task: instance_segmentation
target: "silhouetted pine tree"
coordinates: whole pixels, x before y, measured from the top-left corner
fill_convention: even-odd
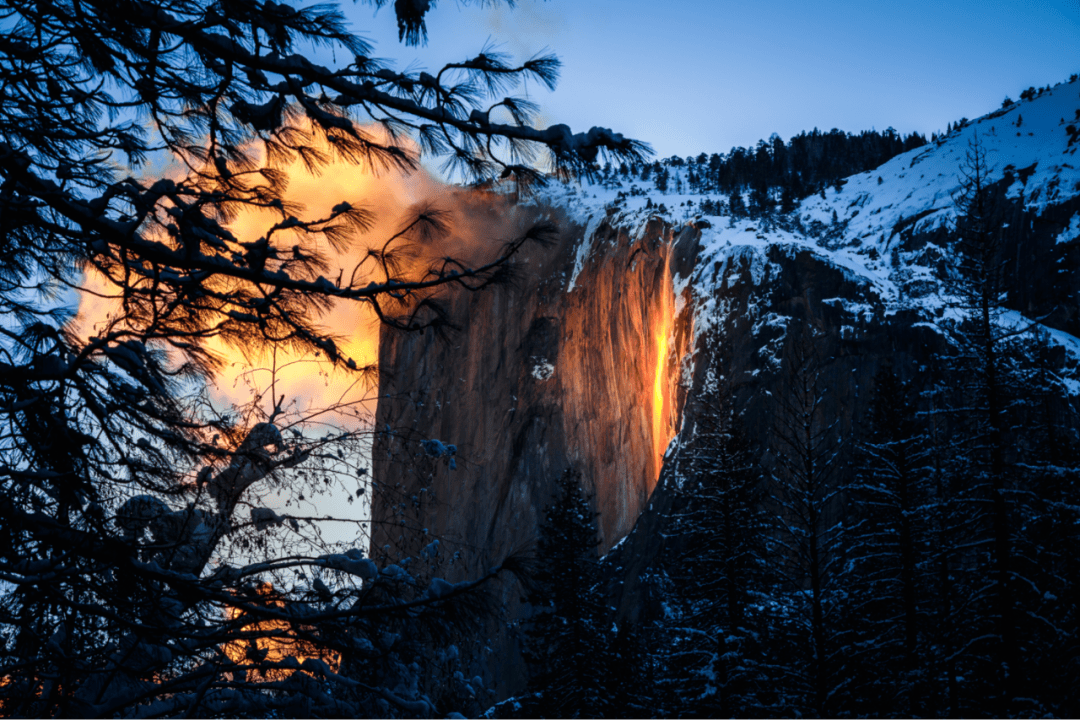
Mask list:
[[[1048,333],[1040,329],[1025,337],[1018,364],[1018,398],[1008,405],[1016,417],[1009,425],[1017,458],[1010,469],[1012,481],[1008,494],[1015,518],[1013,574],[1020,585],[1016,594],[1018,635],[1025,666],[1023,694],[1026,699],[1017,703],[1017,711],[1071,717],[1079,713],[1077,672],[1080,668],[1080,537],[1080,452],[1074,406],[1062,401],[1069,393],[1056,372]]]
[[[946,519],[952,538],[948,573],[953,653],[944,652],[957,667],[946,672],[950,714],[1062,714],[1064,707],[1075,707],[1075,683],[1055,674],[1060,667],[1077,667],[1076,603],[1059,599],[1075,593],[1074,543],[1078,518],[1076,503],[1075,438],[1059,432],[1073,423],[1063,416],[1069,405],[1055,400],[1065,395],[1030,321],[1016,321],[1005,304],[1008,266],[1001,249],[1001,213],[995,202],[999,189],[991,184],[987,153],[977,138],[971,142],[961,170],[961,189],[954,198],[959,214],[956,224],[959,264],[950,288],[958,320],[944,323],[956,351],[945,363],[945,391],[937,393],[937,404],[949,416],[943,479],[950,487],[951,516]]]
[[[933,485],[933,460],[923,421],[918,420],[911,387],[899,379],[889,362],[876,375],[868,432],[856,450],[856,478],[849,490],[851,502],[845,575],[850,599],[849,639],[845,642],[847,665],[853,670],[851,695],[856,712],[872,715],[922,716],[926,714],[927,655],[926,616],[930,609],[930,534],[938,511]]]
[[[745,203],[740,190],[736,188],[732,190],[728,203],[731,216],[736,219],[744,217],[748,214]]]
[[[666,168],[662,167],[655,171],[654,180],[656,189],[663,193],[668,191],[670,176],[670,171]]]
[[[537,699],[536,713],[543,717],[602,717],[611,714],[612,706],[609,690],[610,642],[610,614],[604,603],[599,573],[595,519],[597,515],[580,485],[580,473],[567,469],[558,480],[558,497],[547,509],[539,540],[538,554],[541,565],[534,579],[535,585],[526,600],[538,609],[528,626],[526,656],[531,668],[529,687]]]
[[[707,383],[710,388],[697,402],[692,442],[680,459],[680,469],[688,475],[678,494],[679,511],[674,514],[667,534],[672,551],[664,559],[671,586],[673,618],[667,628],[669,647],[663,659],[677,700],[669,711],[682,716],[710,717],[772,714],[773,699],[761,641],[767,621],[761,609],[768,592],[764,552],[769,523],[763,507],[763,483],[760,469],[714,368]]]
[[[1021,691],[1023,668],[1018,633],[1017,581],[1014,564],[1017,499],[1006,447],[1010,395],[1015,396],[1014,342],[1027,328],[1010,326],[1004,322],[1004,265],[1000,253],[1000,231],[989,178],[990,170],[986,153],[977,137],[971,142],[961,169],[961,187],[954,200],[960,215],[957,225],[960,264],[951,289],[957,298],[961,321],[947,325],[958,351],[951,364],[964,391],[963,425],[968,479],[971,491],[985,509],[985,521],[979,536],[986,541],[973,560],[986,563],[987,585],[977,598],[979,613],[992,620],[992,639],[973,650],[986,660],[984,690],[1003,710]]]
[[[624,718],[651,718],[660,715],[657,705],[655,686],[655,661],[650,652],[644,633],[637,625],[627,621],[620,624],[611,643],[608,655],[610,663],[606,669],[607,677],[608,716]]]
[[[574,140],[535,127],[532,104],[513,94],[529,80],[553,87],[560,63],[552,56],[535,56],[519,66],[497,52],[427,73],[390,70],[334,3],[194,0],[53,0],[4,4],[0,26],[0,355],[0,715],[90,717],[201,715],[300,716],[438,713],[402,661],[427,627],[458,625],[483,606],[460,601],[476,584],[416,586],[407,571],[385,576],[364,554],[365,536],[351,550],[322,539],[318,518],[279,515],[261,502],[271,495],[278,510],[302,499],[311,486],[359,482],[360,428],[308,433],[320,411],[352,416],[361,409],[342,397],[316,413],[252,380],[250,401],[231,409],[211,401],[211,385],[229,353],[240,352],[258,375],[279,349],[323,360],[345,374],[364,371],[322,322],[328,308],[348,305],[402,331],[446,327],[447,314],[433,292],[504,284],[521,246],[553,236],[551,225],[537,224],[509,243],[464,264],[449,258],[422,270],[400,260],[402,246],[448,233],[441,211],[427,207],[403,219],[398,233],[379,239],[364,192],[356,187],[305,212],[287,183],[293,171],[317,173],[332,163],[407,172],[441,155],[451,175],[473,181],[512,177],[522,189],[542,179],[539,169],[518,159],[549,150],[554,172],[590,176],[595,160],[644,161],[647,146],[603,129]],[[339,673],[292,672],[267,652],[225,653],[266,641],[315,648],[290,657],[380,656],[400,671],[394,681],[364,673],[354,680],[346,657]],[[414,46],[426,39],[429,2],[394,2],[401,39]],[[329,280],[328,255],[352,247],[365,256],[352,275]],[[82,287],[104,302],[81,331],[69,324]],[[495,92],[514,117],[490,124],[485,113]],[[290,681],[272,688],[248,679],[285,670]],[[255,209],[248,243],[232,221]],[[291,584],[268,601],[260,582]],[[316,64],[303,58],[315,47],[326,49]],[[383,125],[384,133],[353,123],[362,120]],[[398,142],[407,127],[416,143]]]
[[[751,217],[759,217],[767,214],[772,211],[774,204],[769,187],[765,182],[754,183],[751,189],[749,200],[749,210]]]
[[[792,680],[788,688],[796,705],[787,712],[825,716],[833,714],[834,695],[845,679],[838,650],[844,592],[840,582],[847,552],[842,501],[842,442],[838,434],[838,420],[825,414],[826,387],[821,378],[822,365],[815,348],[813,330],[793,322],[788,332],[791,338],[784,359],[785,385],[777,401],[772,449],[775,462],[767,503],[774,513],[776,530],[771,539],[773,565],[783,581],[783,592],[775,598],[789,609],[786,627],[774,628],[774,642],[785,633],[793,633],[788,645],[794,654],[787,657]]]

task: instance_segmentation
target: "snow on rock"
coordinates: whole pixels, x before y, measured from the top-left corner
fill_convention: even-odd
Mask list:
[[[1071,221],[1067,228],[1057,236],[1057,244],[1070,243],[1080,239],[1080,212],[1073,216]]]
[[[556,367],[545,358],[535,356],[531,359],[533,362],[531,373],[532,377],[540,381],[545,381],[550,379],[554,374]]]
[[[1075,124],[1080,124],[1080,82],[1069,82],[960,126],[932,143],[898,155],[873,170],[846,178],[839,189],[832,187],[804,199],[790,216],[761,219],[704,216],[701,212],[705,200],[726,200],[723,195],[670,191],[689,188],[687,163],[664,163],[670,174],[669,191],[660,191],[652,181],[614,173],[595,182],[553,182],[528,202],[559,207],[585,227],[575,251],[567,292],[576,291],[580,274],[590,258],[604,249],[596,236],[602,222],[625,231],[637,242],[650,222],[659,219],[675,229],[689,222],[700,228],[697,260],[689,277],[675,277],[680,311],[685,288],[695,300],[693,328],[695,340],[710,332],[732,308],[720,296],[738,282],[763,287],[777,274],[776,252],[793,256],[801,251],[839,271],[864,290],[864,299],[836,298],[835,304],[852,318],[851,334],[858,322],[914,310],[931,325],[954,314],[955,299],[945,292],[941,268],[955,266],[950,249],[926,240],[915,250],[903,242],[914,234],[931,239],[933,231],[951,227],[957,216],[955,199],[961,188],[965,158],[973,143],[980,142],[990,163],[990,182],[1006,182],[1007,194],[1025,211],[1041,217],[1050,209],[1080,196],[1080,159]],[[1055,238],[1058,246],[1080,242],[1080,212],[1075,212]],[[550,377],[539,363],[532,372],[538,380]],[[756,323],[779,323],[779,319],[755,318]]]
[[[573,292],[577,279],[581,272],[590,253],[592,245],[592,239],[598,226],[603,217],[602,212],[595,212],[589,218],[582,240],[577,249],[575,257],[574,266],[566,292]]]

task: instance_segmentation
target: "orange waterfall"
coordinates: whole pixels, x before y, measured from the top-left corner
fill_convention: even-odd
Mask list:
[[[674,331],[673,292],[669,266],[665,261],[655,324],[653,330],[656,348],[652,405],[652,432],[655,463],[655,475],[658,479],[664,456],[668,445],[675,433],[674,422],[672,417],[673,401],[673,364],[670,349],[670,344]]]

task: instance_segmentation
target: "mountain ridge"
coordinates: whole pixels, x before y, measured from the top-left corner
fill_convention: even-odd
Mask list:
[[[561,470],[578,468],[597,508],[612,600],[620,623],[640,623],[659,613],[652,576],[667,544],[665,524],[689,476],[681,459],[697,433],[700,399],[724,384],[750,436],[760,441],[765,470],[775,467],[775,400],[784,388],[785,358],[798,332],[810,332],[824,362],[819,379],[831,392],[823,406],[846,437],[866,423],[877,373],[888,364],[905,381],[922,383],[953,350],[948,324],[959,318],[952,286],[959,273],[955,225],[963,159],[977,133],[996,160],[990,188],[1002,205],[1002,262],[1013,279],[1002,321],[1018,328],[1038,324],[1047,343],[1057,392],[1048,409],[1074,435],[1080,402],[1080,345],[1076,294],[1080,281],[1080,175],[1071,162],[1076,146],[1065,115],[1080,114],[1080,83],[1070,82],[966,124],[943,137],[803,199],[792,212],[742,213],[732,195],[671,192],[689,184],[690,167],[668,166],[667,192],[639,178],[600,172],[593,181],[554,183],[515,204],[513,188],[496,186],[496,194],[520,223],[554,219],[564,231],[555,245],[526,252],[519,286],[476,296],[448,298],[450,315],[463,326],[459,347],[438,346],[432,338],[384,333],[380,343],[380,381],[375,462],[375,517],[382,523],[371,556],[388,561],[424,539],[428,530],[477,555],[459,566],[464,575],[528,544],[535,536]],[[529,616],[512,584],[498,590],[508,615],[484,632],[494,653],[477,665],[503,697],[521,690],[525,678],[516,623]],[[409,439],[435,438],[461,449],[461,469],[447,473]],[[1020,127],[1034,135],[1004,135],[1023,114]],[[438,495],[440,502],[424,506],[415,499]]]

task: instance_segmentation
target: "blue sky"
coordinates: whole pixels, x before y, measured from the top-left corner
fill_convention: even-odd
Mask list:
[[[488,41],[521,58],[549,49],[564,61],[562,78],[555,92],[532,86],[528,95],[542,106],[541,126],[562,121],[578,131],[599,124],[652,144],[659,157],[725,151],[736,145],[751,145],[775,132],[786,138],[802,130],[838,128],[851,131],[874,128],[929,134],[964,116],[975,117],[996,108],[1007,94],[1015,100],[1024,87],[1057,83],[1080,70],[1080,0],[1035,2],[995,0],[895,1],[842,0],[814,3],[785,0],[732,1],[726,0],[518,0],[516,8],[441,0],[429,14],[429,44],[413,49],[398,43],[391,6],[376,12],[369,3],[343,3],[355,31],[376,43],[375,56],[395,59],[397,67],[437,68],[442,63],[476,54]]]

